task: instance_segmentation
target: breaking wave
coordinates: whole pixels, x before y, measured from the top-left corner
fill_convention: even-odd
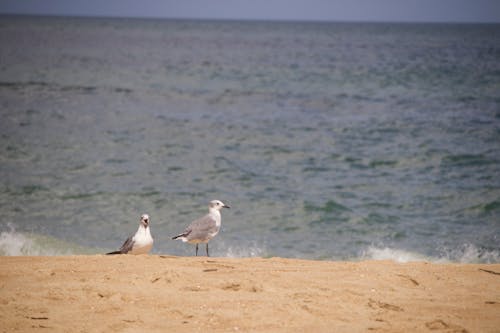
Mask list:
[[[471,244],[464,244],[455,248],[443,248],[439,250],[440,254],[436,256],[429,256],[416,252],[386,247],[380,247],[370,246],[362,253],[360,259],[365,260],[392,260],[401,263],[419,261],[427,261],[437,263],[500,263],[500,250],[495,250],[483,249]]]
[[[2,231],[0,234],[0,255],[7,256],[52,256],[61,255],[84,254],[94,253],[86,248],[47,236],[17,232],[10,226],[10,231]]]

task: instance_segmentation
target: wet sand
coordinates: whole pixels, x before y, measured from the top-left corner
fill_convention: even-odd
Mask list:
[[[442,264],[419,262],[401,264],[389,261],[335,262],[272,258],[268,259],[252,258],[242,259],[146,255],[138,256],[123,255],[113,256],[94,255],[90,256],[36,257],[0,257],[0,332],[44,331],[49,332],[284,332],[428,332],[500,332],[500,265]]]

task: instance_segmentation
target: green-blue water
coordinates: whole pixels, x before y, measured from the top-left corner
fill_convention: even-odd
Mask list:
[[[0,18],[0,250],[5,254],[45,254],[97,252],[118,248],[128,235],[135,232],[141,213],[149,213],[155,242],[153,253],[194,255],[194,247],[170,240],[192,220],[206,213],[208,201],[219,198],[233,208],[223,212],[221,233],[210,243],[213,256],[278,256],[323,259],[400,258],[500,263],[500,25],[473,25],[290,23],[4,17]],[[44,240],[50,237],[45,250],[18,249],[31,237]]]

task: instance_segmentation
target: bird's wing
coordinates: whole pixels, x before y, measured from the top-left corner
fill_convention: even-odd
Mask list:
[[[124,254],[125,254],[131,251],[135,242],[133,238],[133,236],[130,236],[123,244],[120,249],[119,251]]]
[[[217,232],[218,230],[215,219],[213,219],[209,214],[203,217],[192,222],[188,227],[185,232],[187,235],[188,240],[208,240],[212,234]]]

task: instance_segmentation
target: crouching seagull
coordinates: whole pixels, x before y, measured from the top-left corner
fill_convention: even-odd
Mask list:
[[[149,224],[150,220],[149,216],[146,213],[141,216],[139,227],[135,235],[131,236],[126,240],[118,251],[114,251],[106,254],[108,255],[121,254],[132,254],[136,255],[141,254],[147,254],[151,249],[153,245],[153,239],[151,235]]]
[[[206,253],[208,257],[209,255],[208,242],[215,236],[218,234],[221,224],[221,215],[220,210],[223,208],[231,208],[218,200],[214,200],[209,203],[209,210],[208,214],[192,222],[184,231],[184,232],[172,238],[173,239],[179,239],[187,243],[196,244],[196,250],[195,255],[198,256],[198,243],[206,243]]]

